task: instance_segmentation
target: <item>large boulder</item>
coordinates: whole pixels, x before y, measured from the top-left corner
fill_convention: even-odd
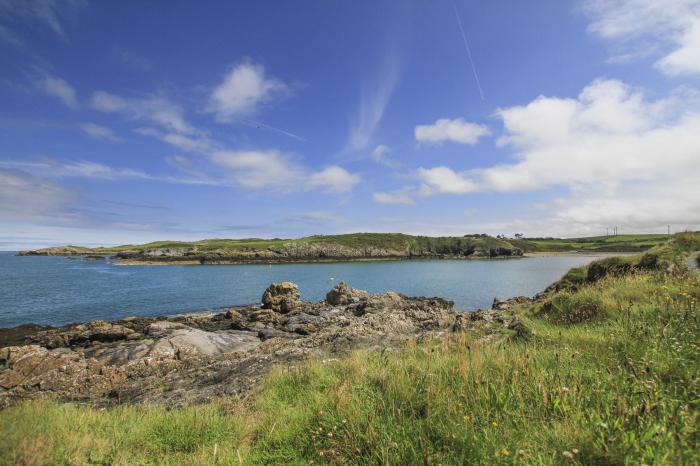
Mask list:
[[[268,286],[262,297],[262,307],[265,309],[271,309],[277,312],[285,314],[293,310],[299,309],[303,303],[300,300],[300,291],[296,284],[289,282],[283,282],[279,283],[273,283]]]
[[[345,305],[350,304],[364,298],[368,298],[369,294],[365,291],[351,288],[345,282],[341,282],[337,285],[326,294],[326,303],[333,305]]]
[[[189,327],[175,322],[162,321],[151,324],[148,331],[149,336],[157,340],[150,352],[150,356],[181,359],[187,356],[194,356],[201,355],[210,356],[233,351],[245,351],[255,348],[260,342],[256,336],[247,332],[209,332]]]

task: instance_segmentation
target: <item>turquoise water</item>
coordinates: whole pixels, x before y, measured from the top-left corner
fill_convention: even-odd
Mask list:
[[[519,295],[533,295],[561,276],[570,268],[590,262],[594,257],[540,257],[506,260],[444,260],[262,265],[169,266],[117,266],[108,262],[70,260],[60,257],[20,257],[8,252],[0,252],[0,327],[10,327],[29,322],[54,325],[97,319],[116,319],[131,315],[149,316],[213,310],[229,306],[258,303],[265,288],[270,282],[291,281],[299,285],[304,299],[312,301],[324,299],[325,294],[335,283],[346,281],[353,287],[375,292],[391,290],[415,296],[439,296],[455,301],[456,307],[464,310],[489,307],[494,297],[504,298]]]

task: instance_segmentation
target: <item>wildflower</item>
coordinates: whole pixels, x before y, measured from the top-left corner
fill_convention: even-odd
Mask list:
[[[499,424],[495,421],[493,421],[492,424],[493,427],[497,427],[498,425]]]
[[[464,421],[467,422],[470,420],[470,416],[468,415],[464,415],[463,418]]]
[[[510,454],[509,450],[505,448],[504,447],[501,451],[501,454],[504,456],[509,456]]]
[[[526,450],[519,449],[516,454],[519,457],[525,457],[527,455],[525,451]]]
[[[568,460],[573,460],[574,458],[574,454],[568,451],[565,451],[562,453],[565,459],[566,458]]]
[[[579,450],[574,448],[573,450],[572,448],[572,452],[575,456],[576,455],[579,453]]]
[[[333,433],[332,432],[328,432],[327,436],[330,438],[334,437],[333,436]]]
[[[570,392],[569,388],[565,386],[564,386],[560,389],[560,393],[563,397],[564,396]]]

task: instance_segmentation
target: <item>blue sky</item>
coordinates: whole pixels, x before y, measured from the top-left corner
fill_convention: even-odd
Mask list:
[[[570,236],[602,233],[616,224],[622,232],[656,232],[700,227],[700,0],[467,1],[91,2],[84,0],[0,0],[0,249],[18,249],[57,244],[122,244],[164,239],[190,240],[214,237],[284,237],[362,231],[390,231],[434,235],[478,233]]]

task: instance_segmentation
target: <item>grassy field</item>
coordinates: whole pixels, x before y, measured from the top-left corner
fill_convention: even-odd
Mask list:
[[[651,248],[668,240],[668,235],[656,234],[637,234],[635,235],[627,235],[607,236],[561,239],[554,238],[550,239],[533,239],[509,240],[509,242],[527,252],[554,252],[577,251],[602,252],[629,252],[642,251]]]
[[[86,253],[115,253],[126,250],[143,250],[159,248],[189,248],[196,247],[203,252],[216,250],[233,251],[273,248],[280,248],[289,243],[320,243],[340,245],[355,248],[375,247],[403,251],[421,252],[456,251],[470,246],[487,248],[510,247],[518,247],[527,252],[559,252],[576,251],[599,252],[636,252],[646,250],[668,240],[668,235],[648,234],[609,236],[567,239],[502,239],[484,235],[467,235],[459,237],[438,237],[416,236],[397,233],[354,233],[338,235],[318,235],[294,239],[263,239],[257,238],[235,239],[208,239],[194,242],[172,241],[161,241],[137,245],[125,245],[101,248],[78,248]]]
[[[513,247],[508,241],[484,235],[479,235],[459,237],[437,237],[415,236],[396,233],[355,233],[338,235],[318,235],[295,239],[262,239],[258,238],[236,239],[210,239],[193,242],[169,241],[161,241],[137,245],[125,245],[101,248],[79,248],[87,253],[114,253],[126,250],[143,250],[159,248],[190,248],[194,247],[203,252],[215,250],[233,251],[271,248],[283,248],[285,244],[293,243],[312,244],[326,244],[339,245],[354,248],[364,248],[371,247],[414,252],[444,252],[464,250],[469,247],[483,247],[488,248]]]
[[[700,276],[678,269],[676,273],[629,268],[615,268],[609,261],[607,275],[592,282],[581,280],[551,295],[547,301],[515,310],[527,329],[517,334],[507,331],[487,341],[467,333],[442,340],[409,345],[393,351],[358,352],[326,364],[315,360],[300,368],[280,369],[263,384],[259,392],[246,399],[219,399],[206,405],[172,409],[132,405],[100,410],[84,406],[46,401],[25,402],[0,412],[0,464],[508,464],[699,464],[700,334]],[[665,259],[682,260],[688,251],[700,249],[700,234],[682,234],[651,252]],[[640,257],[624,259],[635,268],[649,260]]]

